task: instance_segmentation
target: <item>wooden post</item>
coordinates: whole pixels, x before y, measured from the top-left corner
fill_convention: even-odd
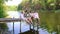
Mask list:
[[[14,29],[14,21],[13,24],[13,34],[15,34]],[[14,20],[14,17],[13,18]]]
[[[21,32],[21,19],[20,21],[20,34]]]
[[[30,26],[30,31],[31,29],[31,24],[29,24]]]

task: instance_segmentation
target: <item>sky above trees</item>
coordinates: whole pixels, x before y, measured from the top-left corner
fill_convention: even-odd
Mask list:
[[[19,4],[23,1],[21,0],[8,0],[8,2],[4,2],[7,4],[5,5],[12,6],[13,5],[18,6],[18,4]]]

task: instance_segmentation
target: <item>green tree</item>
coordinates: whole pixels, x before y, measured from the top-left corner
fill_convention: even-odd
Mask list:
[[[5,0],[0,0],[0,18],[5,18],[7,15],[5,11],[6,11],[5,8],[6,10],[6,5],[4,3]],[[0,23],[0,28],[1,30],[0,31],[4,31],[8,28],[6,24],[7,23]]]

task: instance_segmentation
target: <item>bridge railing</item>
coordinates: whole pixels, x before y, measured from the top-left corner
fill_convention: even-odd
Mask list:
[[[14,29],[14,22],[20,22],[20,33],[21,31],[21,20],[23,19],[17,18],[0,18],[0,23],[4,23],[13,22],[13,34],[15,34]],[[1,32],[0,34],[2,34]]]
[[[0,23],[2,23],[13,22],[13,34],[15,34],[14,29],[14,22],[20,22],[20,34],[21,32],[21,21],[25,21],[23,19],[17,18],[0,18]],[[32,24],[33,26],[34,29],[34,24]],[[31,30],[31,26],[30,24],[30,28]],[[38,26],[37,25],[37,27],[38,27]],[[1,34],[2,34],[2,33],[1,32]]]

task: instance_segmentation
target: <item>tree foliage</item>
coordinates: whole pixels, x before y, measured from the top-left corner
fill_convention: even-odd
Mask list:
[[[6,10],[11,11],[16,11],[17,10],[17,6],[7,6],[8,9]]]
[[[5,0],[0,0],[0,18],[5,18],[7,15],[5,11],[6,11],[6,5],[4,3]],[[0,30],[1,28],[0,32],[2,30],[4,30],[8,28],[6,24],[7,23],[0,23]]]

